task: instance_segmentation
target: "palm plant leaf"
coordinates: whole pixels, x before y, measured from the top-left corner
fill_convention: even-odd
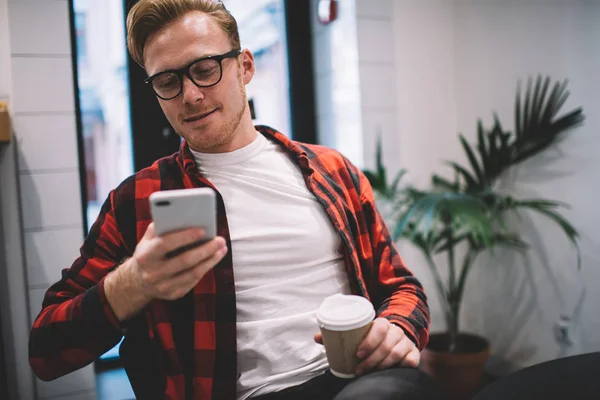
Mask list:
[[[385,167],[383,163],[382,150],[381,137],[382,136],[378,135],[376,150],[376,161],[377,175],[381,181],[384,185],[387,183],[386,171]]]
[[[365,176],[374,190],[378,192],[379,192],[385,189],[381,181],[380,177],[371,171],[365,170],[363,172]]]
[[[449,165],[454,169],[458,176],[462,177],[463,178],[468,189],[471,189],[475,188],[479,186],[475,177],[464,167],[455,162],[448,162]]]
[[[421,192],[411,188],[406,194],[413,199],[405,208],[394,230],[394,238],[407,237],[406,230],[410,223],[414,226],[410,233],[413,235],[417,232],[426,235],[443,228],[441,225],[452,227],[457,233],[457,237],[465,232],[478,237],[485,241],[492,233],[492,223],[487,213],[487,207],[478,197],[460,193],[436,192]]]
[[[433,250],[434,253],[437,254],[447,251],[452,247],[456,246],[460,243],[471,238],[471,233],[463,233],[452,237],[449,241],[445,236],[440,236],[440,240],[437,244]]]
[[[435,244],[437,240],[435,236],[430,232],[426,234],[417,230],[415,224],[411,222],[406,227],[404,233],[404,237],[408,239],[420,250],[425,254],[432,254],[432,248]]]
[[[499,246],[506,247],[518,250],[525,250],[529,248],[528,244],[521,239],[517,234],[505,233],[496,233],[491,241],[492,246]]]
[[[497,155],[496,141],[492,140],[486,141],[486,134],[481,120],[478,120],[477,129],[477,149],[481,158],[481,160],[484,178],[486,182],[483,182],[487,184],[487,178],[494,167],[496,161]]]
[[[579,233],[567,219],[554,209],[564,204],[558,202],[546,200],[540,200],[536,199],[534,200],[522,200],[514,202],[514,208],[525,208],[545,216],[558,225],[565,235],[575,248],[577,253],[577,262],[578,270],[581,266],[581,256],[578,241],[579,237]]]
[[[401,180],[404,176],[406,174],[406,170],[400,170],[396,175],[392,183],[389,187],[388,192],[388,197],[391,199],[395,198],[399,191],[399,185]]]
[[[566,89],[567,81],[555,84],[552,91],[549,91],[551,78],[538,76],[535,80],[528,79],[526,92],[523,96],[519,84],[515,104],[515,134],[503,130],[496,115],[494,115],[494,125],[490,131],[486,133],[480,121],[478,122],[477,143],[474,149],[461,134],[459,137],[461,144],[469,162],[467,167],[454,162],[448,163],[463,180],[469,192],[491,187],[504,171],[510,167],[534,156],[561,140],[565,133],[582,124],[585,118],[581,108],[574,109],[563,115],[559,115],[561,109],[570,94]]]
[[[407,170],[400,170],[396,175],[390,185],[388,185],[387,178],[387,172],[383,162],[381,138],[378,136],[376,148],[376,162],[375,171],[368,170],[364,170],[363,173],[369,182],[373,190],[378,193],[387,200],[392,200],[396,198],[398,194],[400,181],[405,174]]]
[[[520,139],[524,136],[529,127],[530,115],[530,105],[531,97],[530,99],[531,79],[528,82],[528,87],[527,92],[524,99],[523,114],[523,119],[520,121],[516,121],[516,123],[521,125],[521,134]],[[520,93],[520,87],[517,92]]]
[[[547,76],[542,83],[541,79],[537,82],[535,90],[534,97],[532,104],[532,108],[537,114],[532,113],[532,121],[532,125],[537,128],[542,121],[542,116],[538,111],[542,109],[544,101],[546,97],[547,92],[550,82],[550,80]]]
[[[520,86],[518,90],[515,111],[515,123],[516,137],[512,144],[513,150],[513,156],[510,162],[516,164],[537,154],[558,141],[564,133],[580,125],[584,119],[582,109],[578,108],[569,112],[565,116],[557,117],[569,94],[566,90],[567,81],[555,84],[553,89],[546,98],[550,81],[549,77],[543,78],[539,75],[534,84],[532,79],[528,79],[528,86],[525,94],[523,110],[520,106],[521,102]]]
[[[467,156],[470,163],[471,168],[474,173],[475,186],[470,188],[472,190],[481,189],[485,184],[485,177],[473,150],[463,135],[459,135],[459,139],[464,150]],[[480,142],[479,152],[484,160],[486,159],[485,144]],[[485,166],[485,160],[484,163]]]
[[[474,250],[479,252],[488,249],[493,252],[494,248],[499,247],[505,247],[510,248],[516,250],[524,250],[528,248],[528,244],[521,239],[518,234],[509,232],[501,231],[495,231],[489,238],[488,244],[477,241],[472,241],[471,246]]]
[[[547,102],[545,113],[543,115],[543,119],[546,120],[550,119],[553,114],[557,112],[562,106],[567,97],[563,96],[568,82],[564,81],[562,83],[556,82],[554,86],[551,94]]]
[[[451,182],[448,180],[436,174],[435,173],[432,177],[432,186],[437,189],[442,190],[453,192],[457,192],[460,190],[460,186],[458,182]]]
[[[498,116],[494,113],[494,125],[491,131],[485,135],[482,131],[478,139],[481,144],[478,147],[482,160],[488,167],[485,174],[486,180],[486,187],[490,187],[502,173],[510,163],[511,155],[511,149],[509,143],[512,134],[504,131],[499,121]],[[484,151],[487,145],[488,151]]]

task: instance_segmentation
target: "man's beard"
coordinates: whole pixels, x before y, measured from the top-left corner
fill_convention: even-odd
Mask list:
[[[222,146],[232,141],[240,124],[247,105],[247,98],[242,80],[241,79],[241,73],[238,76],[238,85],[241,95],[241,105],[231,119],[225,121],[224,125],[218,128],[220,132],[205,132],[208,134],[203,138],[199,138],[198,143],[192,143],[193,147],[194,147],[201,151],[211,150]]]

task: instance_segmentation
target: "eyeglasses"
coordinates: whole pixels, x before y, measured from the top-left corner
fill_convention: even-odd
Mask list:
[[[151,85],[152,89],[158,97],[164,100],[170,100],[175,98],[181,94],[183,90],[183,80],[185,74],[197,87],[204,88],[214,86],[222,80],[222,60],[228,58],[235,58],[241,54],[241,50],[237,49],[221,55],[208,56],[195,60],[183,68],[163,71],[149,77],[143,82]]]

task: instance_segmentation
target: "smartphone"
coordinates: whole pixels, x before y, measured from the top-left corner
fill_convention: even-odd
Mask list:
[[[176,254],[170,254],[167,256],[171,257],[210,240],[216,236],[217,215],[216,210],[216,195],[213,189],[209,188],[194,188],[190,189],[170,190],[155,192],[150,195],[149,199],[151,215],[155,226],[155,232],[159,236],[176,231],[194,227],[199,227],[205,230],[205,236],[201,241],[187,245],[183,248],[178,249]]]

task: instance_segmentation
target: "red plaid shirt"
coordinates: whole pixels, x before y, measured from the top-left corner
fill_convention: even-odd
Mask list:
[[[118,322],[107,301],[104,290],[104,278],[132,253],[151,221],[148,198],[151,193],[161,190],[213,186],[200,175],[187,145],[183,142],[180,151],[155,163],[126,180],[110,194],[81,248],[81,255],[69,269],[63,270],[62,279],[48,289],[41,310],[31,329],[29,351],[30,365],[40,379],[51,380],[85,366],[113,347],[126,335],[120,352],[137,398],[178,399],[235,399],[237,374],[236,337],[236,304],[231,251],[216,267],[206,274],[188,296],[189,302],[152,301],[137,317],[123,323]],[[428,341],[429,312],[422,286],[403,263],[376,208],[371,188],[363,173],[337,152],[320,146],[297,143],[268,127],[258,126],[259,132],[282,146],[303,172],[307,186],[322,205],[342,240],[348,273],[353,293],[366,297],[374,304],[378,317],[384,317],[401,326],[410,338],[422,349]],[[231,246],[228,223],[222,198],[218,195],[218,233]],[[187,331],[189,343],[184,343]]]

